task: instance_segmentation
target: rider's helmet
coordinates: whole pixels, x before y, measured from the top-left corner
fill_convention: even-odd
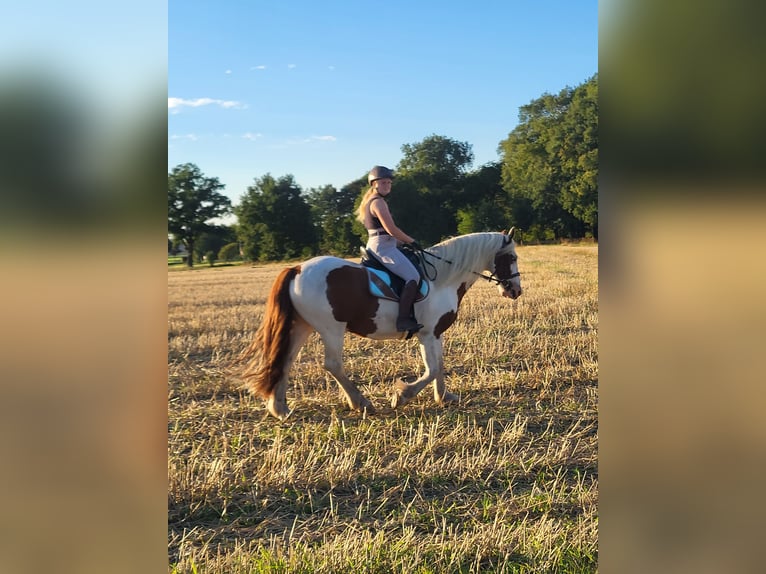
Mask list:
[[[386,167],[382,166],[376,165],[371,170],[368,175],[368,184],[372,184],[375,180],[387,178],[392,179],[394,176],[393,171]]]

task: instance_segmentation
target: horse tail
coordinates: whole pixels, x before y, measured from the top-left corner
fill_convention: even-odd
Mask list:
[[[290,334],[295,314],[295,310],[290,297],[290,283],[301,270],[300,265],[282,270],[273,284],[267,300],[264,317],[253,342],[240,356],[240,361],[248,361],[241,375],[247,388],[253,393],[267,399],[284,374],[285,363],[290,349]]]

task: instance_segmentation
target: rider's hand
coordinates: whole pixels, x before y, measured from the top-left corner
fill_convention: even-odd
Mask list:
[[[408,244],[413,250],[418,251],[422,251],[423,249],[418,242],[413,240],[413,241]]]

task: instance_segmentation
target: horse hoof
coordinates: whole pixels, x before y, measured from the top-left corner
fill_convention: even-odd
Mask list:
[[[445,392],[438,404],[442,405],[459,402],[459,398],[456,394]]]
[[[285,422],[289,419],[293,412],[292,410],[287,410],[283,412],[280,412],[270,411],[271,414],[281,422]]]
[[[391,403],[392,408],[396,409],[397,407],[404,406],[410,400],[406,398],[401,394],[397,392],[392,396]]]
[[[376,414],[376,409],[371,405],[373,404],[368,404],[370,405],[363,406],[360,410],[363,416],[364,417]]]
[[[359,401],[355,403],[349,398],[347,398],[347,404],[350,410],[359,412],[363,414],[375,414],[376,411],[372,403],[365,397],[361,397]]]
[[[276,418],[281,421],[287,420],[292,413],[292,410],[288,409],[287,405],[283,403],[279,403],[273,400],[269,400],[267,403],[267,408],[270,414]]]

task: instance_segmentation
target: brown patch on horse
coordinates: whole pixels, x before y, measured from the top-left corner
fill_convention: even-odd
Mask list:
[[[457,317],[457,312],[451,310],[440,317],[434,329],[434,335],[437,339],[440,338],[441,334],[449,328],[453,324]]]
[[[266,399],[270,396],[283,375],[285,361],[289,352],[291,331],[294,317],[294,309],[289,293],[291,281],[301,272],[301,266],[283,269],[275,280],[266,302],[264,317],[253,342],[240,356],[241,361],[249,361],[241,375],[250,391]]]
[[[457,310],[451,310],[440,317],[434,329],[434,335],[436,338],[440,338],[441,334],[449,328],[457,319]],[[459,306],[467,290],[466,283],[462,283],[457,290],[458,303],[456,304]]]
[[[347,330],[353,333],[364,336],[374,333],[377,329],[374,319],[379,307],[379,300],[369,293],[367,271],[361,268],[349,266],[342,266],[329,272],[327,276],[327,299],[332,309],[334,318],[338,321],[347,323]]]
[[[465,282],[459,286],[459,287],[457,291],[458,301],[458,308],[461,303],[464,296],[467,291],[467,287]]]
[[[511,272],[511,265],[514,259],[512,254],[508,253],[496,255],[494,262],[495,266],[495,274],[501,279],[509,279]]]

